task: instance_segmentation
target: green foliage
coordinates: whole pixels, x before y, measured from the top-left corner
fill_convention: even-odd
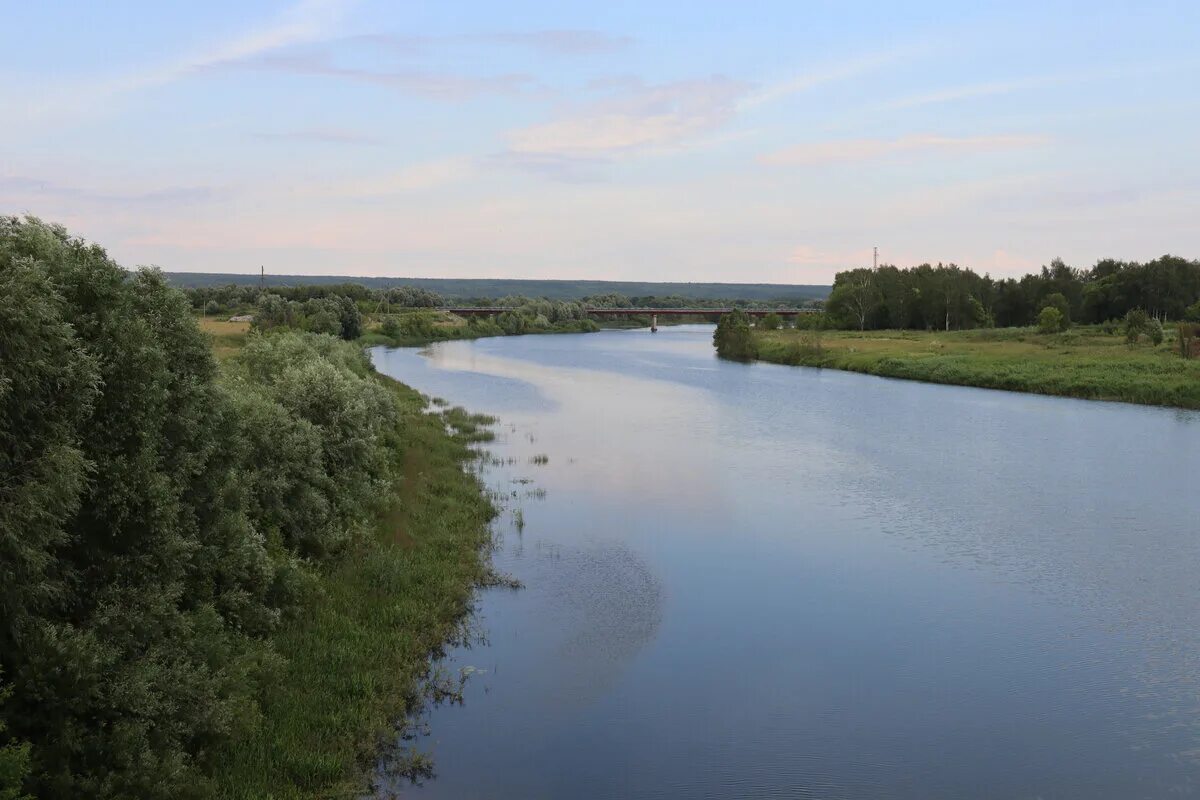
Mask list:
[[[884,264],[877,269],[854,269],[838,273],[826,307],[839,326],[850,329],[886,329],[946,330],[998,326],[1003,327],[1036,325],[1041,309],[1049,305],[1059,310],[1065,323],[1095,324],[1125,315],[1129,310],[1139,307],[1160,318],[1181,320],[1189,308],[1200,304],[1200,261],[1164,256],[1146,263],[1100,261],[1090,270],[1072,268],[1057,258],[1037,273],[999,280],[954,265],[926,264],[904,269]]]
[[[1184,317],[1185,321],[1200,323],[1200,300],[1198,300],[1188,307],[1185,312]]]
[[[1150,317],[1147,327],[1147,334],[1154,346],[1158,346],[1162,344],[1165,334],[1161,321],[1155,317]]]
[[[235,468],[220,456],[235,445],[229,402],[215,381],[216,370],[206,337],[197,328],[184,297],[152,270],[128,275],[100,250],[36,220],[0,220],[0,280],[5,286],[3,371],[7,388],[0,399],[1,485],[16,488],[0,501],[6,574],[0,634],[3,667],[15,690],[3,713],[11,734],[32,743],[33,789],[43,795],[177,797],[201,793],[207,748],[253,718],[254,675],[267,650],[253,637],[271,624],[269,559],[238,504]]]
[[[20,742],[6,741],[6,726],[2,717],[0,717],[0,800],[32,800],[24,793],[23,788],[29,776],[30,768],[30,746],[28,742]],[[11,689],[0,684],[0,709],[11,693]],[[0,680],[4,677],[0,672]]]
[[[1149,326],[1149,317],[1143,309],[1135,308],[1126,313],[1124,320],[1123,330],[1127,344],[1133,345],[1137,343],[1141,335],[1148,332]]]
[[[358,338],[362,332],[362,316],[354,300],[348,296],[335,295],[319,298],[311,298],[302,303],[294,300],[288,300],[278,294],[266,293],[257,297],[253,325],[256,330],[266,331],[283,328],[335,335],[349,341]]]
[[[1039,329],[1042,325],[1042,315],[1047,308],[1053,309],[1058,312],[1058,331],[1064,331],[1069,328],[1071,319],[1069,302],[1065,295],[1060,292],[1054,292],[1043,298],[1041,306],[1042,311],[1039,314]]]
[[[772,312],[763,316],[758,320],[757,327],[763,330],[779,330],[783,324],[782,318],[776,313]]]
[[[0,800],[19,796],[22,781],[35,796],[181,798],[210,796],[213,769],[230,761],[229,743],[249,740],[277,712],[270,704],[280,671],[291,668],[276,649],[281,623],[296,631],[292,609],[326,615],[321,594],[310,591],[341,554],[368,541],[372,522],[405,478],[396,454],[416,416],[410,399],[380,382],[360,348],[334,337],[286,330],[254,336],[220,375],[207,338],[198,328],[186,298],[153,270],[128,274],[98,249],[34,219],[0,218],[0,610],[0,669],[14,690],[0,711]],[[417,607],[424,591],[459,598],[411,617],[429,629],[416,635],[425,650],[413,653],[404,613],[378,614],[394,598],[380,597],[372,613],[395,630],[370,633],[407,654],[401,671],[394,659],[380,667],[408,677],[419,665],[432,636],[443,635],[468,588],[460,582],[443,589],[412,585],[406,602]],[[336,309],[340,337],[362,321],[352,300],[324,299],[315,307],[264,294],[261,327],[298,328]],[[373,591],[369,577],[360,575],[348,604]],[[399,687],[391,695],[362,697],[395,710]],[[355,768],[352,759],[338,761],[338,782]],[[435,549],[425,556],[431,568],[450,551]],[[452,534],[477,546],[479,529]],[[405,560],[394,553],[387,566],[399,575]]]
[[[1062,312],[1058,308],[1048,305],[1041,310],[1038,319],[1038,329],[1040,333],[1045,334],[1061,332],[1066,328],[1065,318]]]
[[[746,361],[753,360],[757,355],[757,350],[750,326],[750,317],[740,309],[721,316],[713,335],[714,344],[719,357],[733,360]]]

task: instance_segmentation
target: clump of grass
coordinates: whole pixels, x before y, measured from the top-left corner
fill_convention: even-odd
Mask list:
[[[498,571],[493,568],[489,568],[485,575],[480,579],[479,588],[504,588],[514,590],[519,590],[524,588],[524,584],[514,576]]]
[[[471,414],[461,407],[455,406],[442,412],[441,416],[447,426],[451,428],[462,441],[469,442],[486,442],[495,440],[495,433],[485,427],[493,425],[497,422],[497,418],[483,414]]]
[[[518,508],[513,511],[513,519],[514,525],[519,532],[523,532],[525,525],[525,518],[522,509]]]
[[[549,460],[549,456],[545,454],[539,454],[530,458],[529,462],[534,465],[543,465],[548,464]]]

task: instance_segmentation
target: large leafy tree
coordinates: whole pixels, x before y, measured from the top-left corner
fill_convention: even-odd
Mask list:
[[[3,218],[0,222],[0,560],[0,665],[15,691],[1,711],[9,736],[32,741],[32,788],[43,797],[181,797],[201,791],[203,759],[210,745],[250,717],[251,672],[264,654],[250,636],[268,629],[275,616],[265,601],[272,579],[272,565],[242,511],[230,464],[223,459],[236,431],[226,396],[218,386],[208,343],[190,317],[186,300],[155,272],[125,273],[99,248],[72,238],[62,229],[31,219]]]

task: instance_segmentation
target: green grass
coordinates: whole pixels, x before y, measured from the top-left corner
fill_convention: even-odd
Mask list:
[[[262,698],[263,718],[253,733],[223,749],[214,779],[219,797],[282,800],[362,796],[374,754],[396,738],[396,723],[421,703],[419,687],[432,657],[452,635],[468,610],[474,588],[490,578],[483,553],[495,512],[477,480],[462,469],[463,460],[473,457],[462,440],[448,435],[441,417],[424,413],[425,401],[415,391],[381,376],[395,393],[403,409],[403,447],[395,454],[403,476],[396,496],[355,550],[319,572],[305,610],[285,623],[273,641],[284,662]],[[482,419],[466,415],[469,421],[482,425]]]
[[[212,337],[213,351],[218,360],[223,360],[236,353],[244,345],[250,329],[250,322],[229,322],[227,318],[199,317],[198,321],[199,327]]]
[[[1064,334],[1042,335],[1025,328],[947,332],[877,331],[862,332],[828,331],[817,337],[810,331],[786,330],[754,333],[760,360],[784,364],[833,368],[897,378],[1092,399],[1200,409],[1200,360],[1182,360],[1171,337],[1157,348],[1144,341],[1133,348],[1126,345],[1122,336],[1102,333],[1098,328],[1077,328]]]

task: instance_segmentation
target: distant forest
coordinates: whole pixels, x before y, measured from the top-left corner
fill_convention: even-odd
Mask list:
[[[563,301],[572,301],[599,295],[621,295],[632,298],[646,296],[673,296],[704,300],[736,299],[792,305],[827,298],[831,287],[825,285],[803,285],[744,283],[637,282],[592,280],[460,279],[277,275],[267,274],[264,281],[266,286],[275,288],[354,283],[374,290],[403,286],[434,292],[450,301],[517,296]],[[168,281],[178,288],[196,288],[234,285],[257,286],[261,283],[259,275],[212,273],[166,273]]]
[[[1104,259],[1089,268],[1075,268],[1057,259],[1037,272],[1018,278],[995,279],[955,265],[922,265],[905,269],[885,264],[877,269],[863,268],[838,273],[825,308],[832,324],[850,329],[955,329],[1038,325],[1041,313],[1049,305],[1061,316],[1061,325],[1102,323],[1123,318],[1135,310],[1162,321],[1200,320],[1200,261],[1165,255],[1145,263]]]

